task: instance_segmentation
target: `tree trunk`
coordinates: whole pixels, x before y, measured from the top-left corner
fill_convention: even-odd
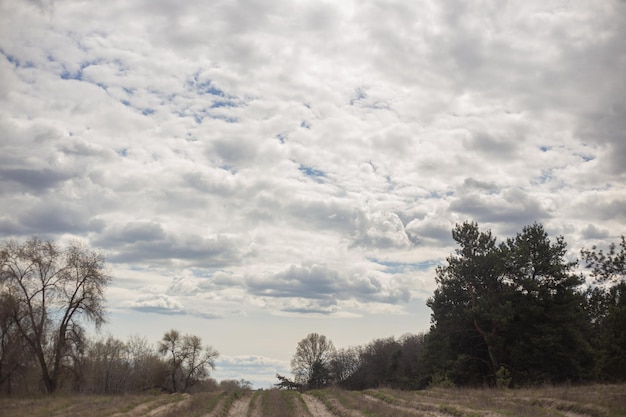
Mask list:
[[[493,345],[492,338],[495,338],[495,330],[491,333],[484,331],[479,325],[476,319],[474,319],[474,325],[476,329],[482,337],[487,347],[490,360],[491,361],[492,371],[495,376],[495,372],[499,369],[499,362],[496,353],[495,348]]]

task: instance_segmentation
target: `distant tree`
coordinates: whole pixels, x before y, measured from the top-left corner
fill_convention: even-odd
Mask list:
[[[230,392],[244,391],[252,389],[252,384],[250,381],[243,379],[227,379],[219,382],[218,389],[223,391]]]
[[[89,345],[87,356],[89,358],[87,367],[90,374],[91,390],[96,393],[113,394],[119,394],[127,392],[131,367],[129,360],[127,345],[122,341],[109,335],[106,339],[93,342]]]
[[[626,238],[622,235],[619,247],[613,242],[609,247],[608,253],[594,246],[589,250],[585,249],[581,251],[582,258],[593,279],[593,285],[587,292],[588,303],[587,308],[590,318],[593,333],[591,339],[596,352],[597,364],[597,378],[601,380],[616,381],[626,380]]]
[[[210,346],[204,347],[203,348],[201,338],[194,335],[186,335],[182,336],[177,330],[172,329],[164,335],[159,345],[159,352],[164,356],[168,357],[169,378],[170,378],[172,391],[177,393],[182,385],[182,391],[186,391],[195,383],[209,376],[209,368],[214,370],[215,364],[215,360],[218,356],[218,352]]]
[[[26,366],[29,359],[27,356],[27,347],[12,316],[12,314],[16,301],[11,295],[6,292],[0,292],[0,387],[5,387],[5,392],[10,395],[13,391],[14,386]]]
[[[72,365],[71,351],[85,341],[82,321],[92,321],[98,328],[105,320],[104,290],[111,280],[106,272],[105,259],[99,252],[91,250],[79,243],[72,243],[65,249],[61,249],[53,241],[43,241],[34,237],[22,243],[12,240],[4,242],[0,247],[0,290],[14,301],[11,305],[11,315],[19,334],[24,340],[40,369],[41,377],[47,392],[52,393],[57,389],[60,378],[65,368]]]
[[[395,384],[398,388],[409,389],[420,389],[424,387],[422,382],[424,370],[423,358],[426,335],[423,332],[418,334],[404,334],[398,341],[401,346],[402,355],[399,359],[398,367],[394,378]]]
[[[337,354],[336,357],[344,357],[346,362],[348,371],[343,378],[338,379],[340,386],[349,389],[356,389],[360,390],[384,386],[401,389],[415,389],[424,387],[422,381],[424,372],[422,361],[425,342],[425,334],[406,334],[397,339],[393,337],[376,339],[362,347],[349,349],[346,356]]]
[[[345,381],[349,388],[348,382],[350,378],[359,368],[361,364],[360,353],[358,348],[349,348],[345,349],[340,349],[335,352],[330,362],[330,371],[332,380],[336,383],[343,384]]]
[[[293,381],[288,378],[277,373],[276,376],[280,383],[274,384],[278,389],[299,390],[302,388],[302,384],[297,383]]]
[[[297,346],[296,352],[293,357],[291,363],[292,370],[298,383],[305,384],[312,388],[319,388],[330,382],[330,371],[329,366],[335,352],[335,348],[332,342],[324,336],[316,333],[311,333],[304,339],[299,342]]]
[[[582,259],[586,264],[586,268],[590,269],[596,284],[617,284],[626,280],[626,237],[622,234],[618,251],[618,247],[614,242],[609,245],[608,254],[594,245],[591,250],[585,249],[581,250]]]
[[[127,358],[129,365],[129,371],[127,377],[127,384],[129,391],[141,391],[149,389],[161,387],[168,374],[168,369],[167,365],[153,347],[145,338],[134,335],[125,342]]]

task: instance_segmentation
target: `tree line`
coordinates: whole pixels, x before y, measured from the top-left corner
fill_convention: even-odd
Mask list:
[[[427,302],[432,311],[429,332],[373,340],[368,345],[338,349],[324,336],[313,332],[298,343],[291,365],[294,378],[278,375],[279,387],[305,389],[336,385],[353,390],[384,386],[417,390],[434,385],[511,387],[564,382],[617,382],[626,380],[626,240],[611,244],[607,251],[593,247],[580,253],[586,273],[580,271],[577,260],[567,256],[567,246],[562,236],[551,239],[540,223],[528,226],[515,236],[499,243],[489,230],[481,230],[474,221],[457,225],[451,233],[458,247],[435,272],[437,287]],[[0,244],[0,394],[45,392],[122,393],[156,389],[172,392],[216,389],[219,385],[209,377],[219,353],[196,336],[172,330],[166,332],[156,348],[138,336],[122,341],[111,336],[95,340],[87,337],[85,325],[91,323],[100,328],[105,320],[104,290],[111,280],[102,254],[76,242],[63,249],[53,242],[32,238],[24,242],[10,240]],[[248,380],[221,382],[222,388],[249,388]]]
[[[156,348],[140,337],[131,337],[127,342],[111,337],[93,340],[87,337],[85,325],[92,322],[98,328],[105,322],[105,306],[104,291],[110,280],[102,254],[79,243],[73,243],[63,249],[53,242],[41,240],[35,237],[23,242],[11,240],[0,245],[0,394],[31,394],[39,392],[53,393],[61,389],[68,392],[115,394],[157,389],[173,392],[207,388],[218,384],[209,379],[209,370],[214,368],[218,352],[210,346],[205,346],[198,336],[181,333],[174,329],[166,332]]]
[[[474,221],[456,225],[451,233],[458,247],[436,271],[437,288],[426,304],[432,309],[430,330],[426,333],[377,339],[364,346],[336,350],[330,340],[315,333],[309,335],[298,344],[292,363],[293,383],[304,388],[314,388],[334,384],[350,389],[363,389],[384,386],[407,389],[419,389],[434,385],[514,387],[554,383],[617,382],[626,380],[626,242],[623,235],[619,244],[612,243],[606,252],[595,247],[582,250],[581,257],[586,273],[579,271],[578,262],[567,257],[567,244],[561,235],[551,240],[541,223],[528,226],[515,236],[499,243],[489,230],[481,230]]]

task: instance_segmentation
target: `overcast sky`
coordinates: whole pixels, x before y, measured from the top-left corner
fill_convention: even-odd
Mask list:
[[[59,240],[82,239],[105,253],[114,279],[108,291],[109,323],[102,332],[124,339],[136,333],[155,344],[170,327],[198,335],[222,354],[215,378],[249,378],[258,387],[275,383],[274,373],[287,373],[297,342],[312,332],[324,333],[338,348],[365,344],[375,338],[428,330],[430,315],[425,303],[435,287],[434,270],[454,250],[450,231],[456,223],[471,219],[503,238],[519,232],[524,225],[541,221],[552,236],[563,234],[575,258],[580,248],[616,241],[626,228],[626,7],[625,1],[367,1],[257,0],[189,2],[178,0],[38,1],[0,0],[0,238],[26,238],[32,235]]]

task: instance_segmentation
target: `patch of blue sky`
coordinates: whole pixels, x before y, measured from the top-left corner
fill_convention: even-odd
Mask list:
[[[195,90],[200,94],[209,94],[215,96],[221,97],[225,97],[226,95],[222,90],[215,86],[211,80],[199,81],[199,72],[196,72],[191,80],[188,80],[187,83],[188,87]]]
[[[453,191],[440,192],[438,191],[431,191],[428,196],[429,198],[438,199],[446,197],[450,197],[455,195],[455,192]]]
[[[212,85],[209,85],[208,87],[204,89],[205,93],[207,93],[215,96],[224,97],[225,95],[225,93],[223,91],[216,87]]]
[[[385,267],[385,272],[392,274],[414,271],[425,271],[434,267],[440,265],[441,261],[437,259],[433,259],[420,262],[408,263],[388,261],[383,261],[373,258],[368,257],[367,259],[370,261]]]
[[[350,101],[350,105],[354,105],[359,101],[363,100],[367,98],[367,95],[363,88],[362,90],[360,87],[355,90],[355,94],[351,100]]]
[[[282,144],[286,143],[287,139],[288,141],[288,136],[286,133],[282,132],[276,135],[276,137],[280,142]]]
[[[223,165],[218,167],[223,170],[228,172],[233,175],[237,174],[237,169],[229,165]]]
[[[4,55],[8,62],[11,63],[14,67],[19,68],[33,68],[34,66],[33,62],[27,61],[23,62],[21,61],[15,56],[6,52],[2,49],[0,49],[0,54]]]
[[[121,149],[116,151],[117,154],[123,157],[127,157],[128,155],[128,148],[123,148]]]
[[[146,268],[136,265],[131,265],[129,268],[130,270],[135,271],[142,271],[146,270]]]
[[[211,114],[208,116],[212,118],[212,119],[225,121],[227,123],[239,123],[239,119],[235,117],[219,114]]]
[[[75,80],[82,81],[83,79],[83,72],[82,70],[76,71],[73,72],[66,69],[65,69],[61,72],[60,77],[65,80]]]
[[[589,162],[594,160],[595,158],[594,156],[581,154],[575,154],[579,157],[585,162]]]
[[[155,113],[155,110],[151,108],[146,108],[142,109],[142,114],[146,116],[149,116]]]
[[[209,278],[213,277],[214,273],[213,271],[209,271],[205,269],[191,269],[191,272],[194,277],[203,278]]]
[[[212,103],[210,107],[213,108],[228,108],[239,107],[238,103],[232,100],[217,100]]]
[[[166,315],[184,315],[188,313],[177,309],[171,309],[166,307],[158,306],[132,306],[131,309],[137,311],[146,313],[150,313]]]
[[[552,149],[550,146],[541,146],[540,149],[542,152],[546,152]]]
[[[327,176],[326,175],[323,171],[316,169],[315,168],[300,164],[299,169],[302,172],[306,175],[312,177],[318,178],[323,177]]]
[[[552,181],[553,179],[552,170],[550,169],[542,171],[542,172],[539,178],[539,182],[540,184],[544,184]]]
[[[303,120],[300,125],[300,127],[307,129],[311,129],[312,126],[311,123],[305,120]]]

